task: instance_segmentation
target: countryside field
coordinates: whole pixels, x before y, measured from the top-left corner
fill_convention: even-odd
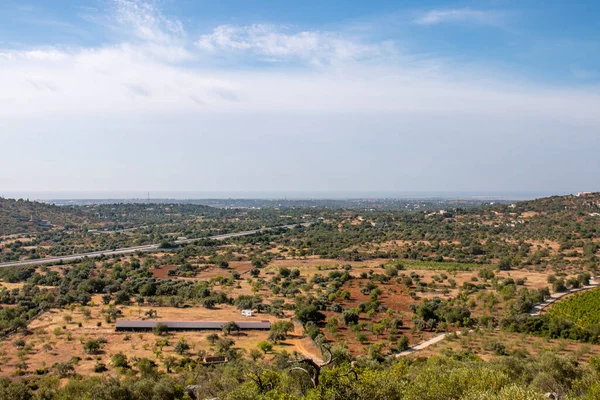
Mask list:
[[[195,218],[192,206],[173,218],[167,205],[143,213],[131,204],[116,214],[125,226],[143,224],[143,228],[100,233],[55,226],[45,232],[5,237],[2,248],[5,259],[48,257],[54,252],[159,241],[159,249],[42,265],[0,268],[0,327],[4,335],[0,345],[0,375],[10,383],[49,384],[58,376],[57,390],[85,379],[116,382],[159,380],[199,385],[214,395],[248,389],[255,396],[269,375],[286,384],[298,396],[306,392],[316,375],[336,371],[340,375],[397,372],[403,381],[443,362],[458,368],[481,368],[506,372],[505,363],[528,365],[529,370],[543,371],[558,363],[587,378],[600,356],[597,301],[599,289],[566,296],[536,317],[529,312],[552,295],[586,286],[596,274],[597,228],[595,219],[576,222],[582,233],[559,236],[572,231],[572,215],[597,203],[568,197],[559,200],[579,208],[564,208],[558,214],[536,211],[548,205],[481,205],[451,213],[345,210],[225,210],[226,218],[201,206],[197,211],[211,218]],[[267,224],[282,213],[297,215],[300,221],[324,219],[310,225],[268,230],[219,241],[204,237],[181,246],[172,240],[192,233],[233,231]],[[173,321],[220,321],[225,325],[220,330],[180,331],[160,325]],[[116,321],[144,321],[154,323],[152,331],[116,331]],[[269,321],[271,328],[265,331],[236,329],[236,321]],[[441,334],[446,334],[445,339],[416,351],[407,351]],[[549,219],[561,219],[560,232],[548,228]],[[555,377],[562,390],[572,390],[572,384]],[[233,380],[226,384],[219,380],[224,373]],[[147,220],[163,221],[148,229]],[[241,310],[253,310],[254,316],[243,316]],[[541,383],[531,383],[531,390],[539,390]],[[506,221],[528,221],[513,226]]]

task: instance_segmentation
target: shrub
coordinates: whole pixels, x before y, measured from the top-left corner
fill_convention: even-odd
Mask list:
[[[273,349],[273,344],[267,341],[262,341],[257,344],[258,349],[259,349],[265,353],[265,354],[269,352]]]
[[[131,367],[129,366],[127,357],[121,352],[114,354],[111,357],[111,361],[114,367],[117,368],[129,369]]]
[[[94,366],[93,371],[97,373],[102,373],[108,370],[105,363],[97,362]]]
[[[153,329],[153,333],[156,335],[162,335],[168,332],[168,327],[166,324],[158,322]]]
[[[83,348],[85,353],[88,354],[97,354],[100,352],[102,345],[100,341],[96,339],[91,339],[84,343],[84,344]]]

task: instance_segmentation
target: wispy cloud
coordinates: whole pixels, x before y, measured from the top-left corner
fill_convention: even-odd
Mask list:
[[[426,62],[406,62],[410,57],[399,53],[393,43],[371,41],[341,32],[303,30],[277,25],[220,26],[209,33],[192,39],[180,21],[165,15],[153,5],[136,0],[116,0],[109,18],[132,31],[119,43],[88,48],[0,50],[0,115],[33,117],[61,113],[83,114],[88,113],[117,114],[128,111],[161,113],[197,111],[200,104],[205,111],[235,112],[279,110],[313,112],[373,112],[490,113],[506,115],[514,112],[599,123],[597,112],[598,96],[589,93],[513,83],[507,78],[489,77],[479,70],[460,75],[460,69],[441,63],[434,69]],[[244,62],[227,69],[215,69],[212,58],[229,57],[233,54],[253,60],[287,62],[308,67],[303,69],[273,68],[267,73],[260,69],[248,69]],[[431,24],[454,19],[482,17],[479,13],[446,10],[431,14],[422,22]],[[481,81],[494,82],[482,87]]]
[[[413,21],[422,25],[432,25],[444,23],[471,23],[483,25],[498,26],[502,23],[506,15],[505,13],[496,11],[471,9],[469,8],[464,8],[460,9],[436,9],[428,11],[418,17]]]
[[[175,18],[167,17],[157,8],[153,4],[139,0],[113,0],[115,17],[117,22],[122,26],[131,29],[132,33],[141,39],[155,43],[170,43],[180,39],[186,35],[182,22]]]
[[[370,59],[395,56],[396,52],[393,42],[373,43],[366,43],[356,38],[349,38],[332,32],[310,31],[293,31],[291,27],[260,24],[245,26],[220,25],[209,34],[203,35],[195,42],[198,49],[214,54],[221,53],[248,55],[257,57],[261,60],[275,62],[295,60],[317,65],[325,65],[337,62]]]
[[[226,185],[253,190],[261,182],[287,182],[295,188],[386,188],[427,187],[431,189],[472,190],[476,183],[482,188],[505,177],[505,187],[515,188],[512,178],[538,165],[540,174],[528,176],[523,188],[542,178],[551,185],[568,170],[580,182],[592,182],[597,174],[595,135],[600,128],[600,94],[581,85],[570,88],[528,83],[473,66],[467,67],[398,50],[392,42],[370,40],[368,29],[339,31],[310,30],[278,25],[222,25],[204,35],[196,35],[175,18],[166,15],[152,3],[133,0],[115,0],[109,13],[88,9],[112,40],[104,44],[87,47],[0,48],[0,112],[2,145],[7,148],[27,150],[30,162],[22,164],[23,152],[6,150],[0,158],[0,186],[63,188],[67,180],[80,189],[152,187],[189,188],[192,181],[200,187],[218,189]],[[436,10],[420,16],[419,23],[432,25],[446,22],[497,23],[491,15],[475,10]],[[214,174],[204,174],[206,165],[224,165]],[[215,68],[215,59],[231,62],[228,68]],[[256,60],[274,63],[268,68],[256,68]],[[589,71],[573,69],[573,74],[589,78]],[[515,156],[515,143],[521,143],[522,157]],[[23,174],[13,174],[14,165],[23,165]],[[165,151],[168,143],[177,145],[178,151]],[[565,147],[577,158],[564,158]],[[424,165],[416,175],[410,165]],[[47,160],[56,160],[56,166],[47,169]],[[163,165],[171,165],[177,172],[171,174]],[[549,153],[558,161],[548,166]],[[67,152],[71,157],[50,157]],[[423,175],[433,179],[424,185]]]

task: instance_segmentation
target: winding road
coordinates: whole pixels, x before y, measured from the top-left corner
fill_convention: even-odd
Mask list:
[[[147,245],[137,246],[110,250],[106,250],[53,257],[12,262],[0,263],[0,268],[34,265],[39,265],[60,262],[72,261],[84,258],[92,258],[104,256],[127,254],[134,253],[139,251],[146,252],[156,251],[160,250],[160,244],[151,244]],[[284,225],[272,227],[267,227],[259,229],[223,234],[212,236],[198,238],[177,240],[174,241],[175,244],[183,244],[192,243],[196,241],[205,239],[224,240],[235,237],[246,236],[266,231],[277,229],[291,229],[297,226],[301,226],[306,227],[312,225],[311,221],[305,223]]]
[[[530,315],[535,316],[541,315],[544,309],[559,300],[563,297],[571,294],[595,288],[600,286],[600,283],[595,280],[595,278],[591,278],[588,285],[578,288],[569,290],[565,292],[561,292],[553,293],[549,298],[533,307],[529,313]]]
[[[545,308],[551,305],[566,296],[575,293],[595,288],[600,287],[600,283],[593,278],[591,278],[588,285],[578,288],[569,290],[565,292],[561,292],[553,293],[549,298],[533,307],[529,313],[532,316],[537,316],[541,315]],[[450,332],[444,332],[429,339],[410,347],[410,348],[394,355],[397,357],[406,356],[417,352],[443,341]],[[461,334],[461,331],[456,331],[457,336]]]

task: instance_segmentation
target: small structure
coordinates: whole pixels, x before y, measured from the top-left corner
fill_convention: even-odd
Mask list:
[[[216,355],[212,356],[204,356],[202,360],[204,364],[209,364],[207,365],[214,364],[218,364],[225,363],[229,360],[224,356],[221,356]]]
[[[253,310],[246,309],[241,311],[242,316],[249,317],[253,317],[255,315]]]
[[[145,321],[137,320],[135,321],[119,320],[116,323],[116,331],[152,331],[158,323],[166,325],[168,330],[189,331],[216,330],[221,330],[223,326],[228,321]],[[239,328],[241,330],[269,330],[271,326],[270,321],[236,321],[235,323]]]
[[[52,225],[51,221],[47,220],[42,220],[35,218],[33,214],[32,213],[30,220],[30,222],[39,226],[49,227],[53,226]]]

